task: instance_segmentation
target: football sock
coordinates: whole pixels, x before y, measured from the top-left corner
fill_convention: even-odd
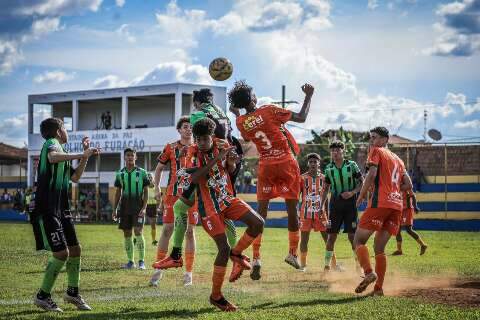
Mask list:
[[[232,249],[232,253],[236,255],[238,255],[242,253],[245,249],[249,247],[252,242],[253,242],[255,238],[247,234],[249,233],[245,232],[237,243],[235,247],[233,248]]]
[[[325,266],[326,266],[330,267],[331,265],[332,260],[334,253],[333,251],[325,251]]]
[[[70,296],[74,297],[78,295],[79,291],[78,287],[74,287],[68,286],[67,290],[67,294]]]
[[[131,261],[133,262],[134,257],[133,238],[131,237],[125,237],[124,240],[125,251],[126,251],[128,261],[130,262]]]
[[[188,272],[192,272],[193,268],[194,261],[195,257],[195,252],[185,252],[185,271]]]
[[[260,259],[260,250],[262,238],[262,233],[260,233],[254,240],[252,244],[253,252],[253,259]]]
[[[60,260],[52,256],[51,256],[48,260],[47,266],[45,271],[43,280],[40,288],[44,293],[49,294],[51,293],[54,284],[57,278],[60,271],[64,265],[65,261]]]
[[[397,241],[396,245],[397,243],[397,250],[401,252],[402,250],[402,241]]]
[[[334,251],[333,253],[331,263],[332,266],[334,267],[338,266],[337,265],[336,255]]]
[[[307,257],[308,251],[304,251],[306,252],[300,252],[301,264],[302,267],[305,267],[307,264]]]
[[[81,257],[69,257],[66,262],[66,268],[68,283],[68,287],[77,288],[77,293],[78,295],[78,290],[80,278]]]
[[[364,271],[365,275],[373,271],[371,266],[369,254],[368,247],[364,245],[359,245],[356,249],[357,256],[359,261],[360,265]]]
[[[218,300],[222,295],[221,289],[222,289],[223,284],[227,268],[224,266],[218,266],[214,265],[214,268],[212,278],[212,291],[211,295],[213,299]]]
[[[378,290],[382,289],[385,275],[386,271],[387,263],[386,255],[383,253],[375,256],[375,271],[378,277],[376,281],[374,289]]]
[[[156,261],[158,261],[162,260],[166,257],[167,253],[167,252],[162,250],[159,246],[157,246]]]
[[[143,235],[143,234],[140,235],[135,237],[136,241],[136,247],[139,254],[139,259],[140,261],[144,261],[145,257],[145,239]]]
[[[156,240],[156,224],[154,224],[151,228],[151,234],[152,242]]]
[[[172,243],[173,247],[181,248],[183,246],[183,242],[185,235],[187,227],[188,214],[188,210],[190,207],[181,200],[177,200],[174,205],[173,208],[175,220],[173,235],[173,241]]]
[[[237,237],[236,228],[233,221],[229,219],[225,219],[224,223],[228,242],[231,248],[235,247],[235,246],[237,243]]]
[[[289,253],[295,256],[297,255],[297,251],[299,240],[299,232],[298,230],[296,231],[290,231],[288,232],[289,242]]]
[[[170,256],[172,259],[177,260],[181,258],[182,254],[182,248],[180,247],[173,247]]]

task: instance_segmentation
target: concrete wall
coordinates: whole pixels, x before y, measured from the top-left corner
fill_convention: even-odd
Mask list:
[[[112,118],[112,130],[114,127],[121,128],[121,98],[115,98],[113,99],[108,99],[88,100],[78,101],[79,111],[78,130],[93,130],[101,128],[101,115],[103,112],[110,111]]]
[[[175,95],[159,95],[157,96],[133,97],[128,97],[128,119],[127,124],[134,128],[139,125],[146,125],[150,128],[155,127],[166,127],[174,125],[175,109]]]

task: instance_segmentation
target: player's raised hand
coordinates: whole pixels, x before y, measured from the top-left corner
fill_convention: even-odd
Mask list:
[[[307,84],[304,84],[301,88],[303,92],[304,92],[306,96],[312,96],[314,92],[314,88],[311,84],[305,83]]]
[[[84,151],[88,149],[90,144],[90,138],[88,136],[84,136],[82,139],[82,143],[83,149]]]
[[[220,150],[219,154],[217,156],[218,159],[224,159],[226,156],[228,154],[236,148],[233,146],[229,146],[221,149]]]

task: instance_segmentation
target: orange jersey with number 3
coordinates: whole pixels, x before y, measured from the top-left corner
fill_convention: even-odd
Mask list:
[[[254,142],[260,155],[260,162],[276,163],[284,161],[290,158],[299,151],[298,146],[290,132],[285,128],[284,124],[290,120],[292,113],[291,111],[272,105],[264,105],[252,112],[238,117],[236,121],[237,127],[245,140]]]
[[[390,208],[401,211],[403,206],[403,201],[402,192],[400,188],[403,176],[405,173],[405,167],[403,161],[395,154],[386,148],[380,147],[372,147],[369,152],[367,162],[368,166],[377,166],[377,174],[375,178],[373,191],[368,203],[368,208]]]

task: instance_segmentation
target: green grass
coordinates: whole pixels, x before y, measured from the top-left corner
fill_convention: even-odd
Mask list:
[[[201,228],[197,227],[197,254],[194,275],[194,286],[186,289],[182,285],[182,270],[168,270],[158,288],[147,287],[147,283],[152,270],[144,272],[120,270],[119,266],[125,262],[122,235],[113,225],[77,225],[78,235],[83,247],[81,293],[94,309],[91,313],[79,313],[61,301],[62,292],[66,287],[66,275],[61,273],[52,295],[66,312],[59,315],[46,314],[31,304],[32,297],[40,284],[48,253],[34,253],[30,224],[0,224],[0,319],[34,319],[57,318],[94,319],[167,319],[188,318],[211,319],[387,319],[480,319],[480,308],[462,308],[419,301],[397,296],[377,298],[362,298],[349,293],[334,293],[329,290],[330,282],[323,280],[322,271],[324,246],[319,234],[312,234],[310,242],[308,273],[299,273],[284,263],[283,259],[287,249],[287,229],[267,229],[264,236],[263,255],[263,279],[253,283],[246,274],[238,283],[231,284],[226,281],[223,293],[240,307],[239,312],[228,314],[219,312],[208,304],[211,273],[215,250],[213,243]],[[419,257],[417,244],[404,234],[404,256],[388,258],[388,271],[385,284],[387,289],[392,278],[409,276],[419,280],[455,276],[473,279],[480,276],[480,233],[443,232],[420,232],[429,245],[427,255]],[[346,236],[341,235],[338,240],[337,253],[339,260],[351,271],[353,264],[352,254],[347,243]],[[343,292],[352,292],[360,277],[338,282]],[[156,249],[149,244],[147,248],[147,265],[151,264]],[[145,237],[150,244],[150,228],[146,226]],[[386,252],[393,252],[395,243],[391,241]],[[351,272],[346,272],[344,276],[353,277]]]

